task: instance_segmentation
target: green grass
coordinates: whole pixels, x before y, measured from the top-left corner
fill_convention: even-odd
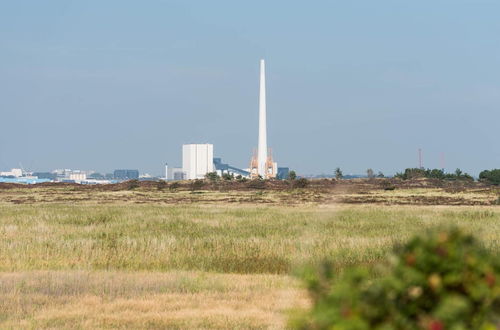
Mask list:
[[[201,205],[175,206],[119,204],[111,205],[64,205],[54,204],[10,205],[0,205],[0,271],[55,270],[106,270],[151,271],[190,270],[226,273],[259,274],[287,274],[297,265],[331,259],[340,269],[353,264],[369,264],[383,260],[394,244],[430,227],[455,225],[482,238],[486,247],[494,251],[500,251],[500,210],[495,207],[391,207],[387,206],[285,207]]]

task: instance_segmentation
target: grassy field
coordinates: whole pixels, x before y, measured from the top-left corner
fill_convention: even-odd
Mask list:
[[[416,206],[364,204],[318,203],[307,202],[285,206],[274,203],[229,203],[223,200],[233,193],[213,193],[220,201],[185,203],[141,202],[141,198],[124,200],[82,198],[78,201],[41,201],[20,204],[0,197],[0,328],[284,328],[289,309],[307,305],[308,301],[300,282],[290,274],[302,265],[330,259],[340,271],[354,264],[372,265],[384,261],[394,245],[417,233],[424,234],[427,229],[438,226],[457,226],[481,238],[485,246],[496,253],[500,252],[500,208],[496,206]],[[117,192],[116,194],[148,194],[141,192]],[[255,199],[266,193],[253,192]]]
[[[148,328],[169,328],[178,329],[211,328],[238,329],[281,328],[285,325],[289,307],[308,304],[304,293],[297,288],[297,284],[290,277],[273,275],[249,275],[219,274],[193,271],[146,272],[102,271],[37,271],[29,272],[0,273],[0,328],[18,329],[23,328],[33,329],[46,328],[86,328],[90,329],[107,328],[141,329]]]

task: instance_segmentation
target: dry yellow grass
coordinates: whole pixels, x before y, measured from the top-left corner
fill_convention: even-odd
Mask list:
[[[304,292],[299,289],[295,280],[287,276],[271,275],[250,275],[216,274],[200,272],[169,272],[165,273],[143,272],[134,273],[116,272],[45,271],[43,272],[21,272],[0,274],[0,328],[86,328],[90,329],[105,328],[191,328],[283,328],[286,322],[287,310],[293,307],[303,306],[308,303]]]

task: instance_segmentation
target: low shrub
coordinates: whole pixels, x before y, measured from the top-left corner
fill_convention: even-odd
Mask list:
[[[196,179],[190,183],[190,190],[193,191],[200,190],[204,185],[204,181],[199,179]]]
[[[265,189],[266,187],[266,183],[264,180],[258,179],[254,179],[247,182],[247,187],[253,189]]]
[[[325,264],[317,271],[306,271],[304,275],[313,301],[312,309],[294,320],[291,325],[296,328],[309,329],[428,329],[436,330],[447,329],[500,329],[500,265],[499,258],[486,251],[475,239],[455,229],[450,231],[438,231],[427,236],[414,238],[407,244],[396,249],[394,257],[388,268],[387,275],[375,279],[367,269],[359,268],[346,272],[340,279],[333,280],[335,273],[331,267]]]
[[[157,190],[162,191],[167,187],[167,182],[163,180],[160,180],[156,182],[156,186]]]
[[[174,182],[170,184],[169,183],[168,187],[170,191],[176,191],[180,186],[181,185],[177,182]]]
[[[381,182],[381,188],[387,191],[391,191],[396,189],[396,186],[392,184],[389,180],[385,180]]]
[[[304,188],[308,186],[309,182],[307,179],[303,178],[299,178],[299,179],[292,181],[294,189],[295,188]]]
[[[127,181],[127,189],[129,190],[133,190],[139,187],[139,181],[134,179],[135,180],[131,180]]]

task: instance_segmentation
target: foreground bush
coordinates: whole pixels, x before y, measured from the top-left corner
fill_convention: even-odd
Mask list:
[[[310,329],[429,329],[433,330],[450,329],[500,329],[500,265],[498,257],[487,252],[471,237],[463,234],[457,230],[435,233],[425,238],[415,238],[406,245],[397,249],[386,276],[374,280],[366,269],[356,269],[345,274],[341,279],[334,281],[334,270],[326,264],[320,271],[306,273],[305,277],[313,300],[313,308],[301,317],[297,318],[292,325],[297,328]]]

